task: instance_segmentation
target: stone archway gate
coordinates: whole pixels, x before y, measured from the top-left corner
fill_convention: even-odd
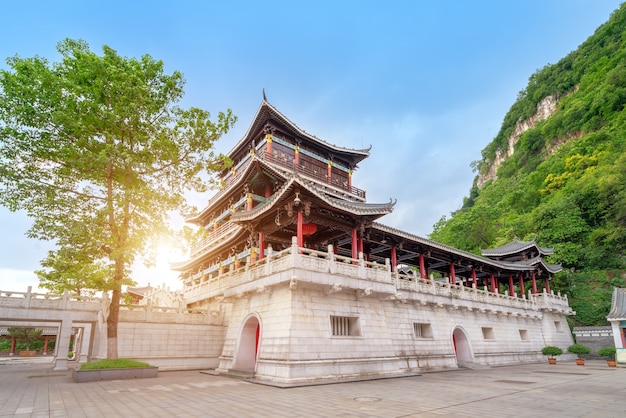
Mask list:
[[[80,339],[74,349],[78,354],[78,361],[84,361],[91,355],[94,345],[94,339],[98,338],[98,323],[102,324],[104,319],[101,313],[108,307],[108,298],[98,298],[72,297],[67,293],[60,295],[37,294],[32,292],[32,287],[29,286],[27,292],[16,292],[0,291],[0,324],[7,326],[45,328],[57,327],[57,340],[55,348],[55,370],[67,370],[68,355],[71,337],[75,329],[79,329]]]

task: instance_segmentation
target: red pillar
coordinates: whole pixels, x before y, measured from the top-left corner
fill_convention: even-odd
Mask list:
[[[521,272],[519,276],[520,292],[520,297],[523,297],[525,294],[524,284],[523,275]]]
[[[48,346],[49,336],[45,336],[44,338],[43,355],[47,355],[47,350]]]
[[[533,294],[537,294],[538,292],[537,293],[536,277],[535,272],[532,272],[531,276],[532,284],[532,288]]]
[[[456,284],[455,269],[453,261],[452,263],[451,261],[449,265],[450,267],[450,276],[451,284]]]
[[[253,201],[252,197],[252,193],[248,193],[247,198],[247,211],[251,211],[252,209]]]
[[[354,259],[358,258],[358,252],[357,233],[357,229],[353,227],[351,235],[352,241],[351,245],[352,253],[352,258]]]
[[[491,287],[491,291],[492,293],[496,293],[495,286],[495,281],[493,273],[491,273],[490,276]]]
[[[271,196],[271,185],[269,184],[268,183],[265,187],[265,197],[268,198]]]
[[[303,235],[303,215],[302,211],[298,211],[297,214],[297,243],[299,247],[303,247],[304,246]]]
[[[14,337],[12,337],[11,346],[9,355],[14,355],[15,351],[16,342],[16,338]]]
[[[263,231],[259,232],[259,252],[260,250],[259,258],[262,259],[264,258],[265,248],[264,235]]]
[[[477,287],[477,281],[476,272],[475,268],[472,268],[472,282],[474,287]]]
[[[427,273],[426,273],[424,256],[423,254],[419,254],[419,258],[420,274],[420,278],[422,279],[426,279],[427,277]]]
[[[329,184],[332,183],[332,161],[330,160],[328,161],[327,174],[327,181]]]
[[[272,153],[272,142],[273,142],[271,134],[266,134],[267,152],[267,153],[271,155]]]
[[[509,276],[509,296],[513,297],[514,295],[514,289],[513,276],[511,273]]]
[[[549,294],[551,293],[550,288],[549,281],[549,277],[546,277],[545,282],[545,288],[547,293]]]
[[[391,265],[392,271],[393,272],[395,272],[397,267],[397,254],[396,247],[394,244],[391,248],[391,261],[392,267]]]
[[[495,285],[496,293],[498,293],[499,295],[500,283],[500,279],[501,278],[497,277],[495,279]]]
[[[358,239],[358,251],[359,253],[363,253],[363,239],[364,238],[360,237]]]
[[[296,146],[294,150],[294,163],[296,167],[299,165],[299,146]]]
[[[352,187],[352,170],[349,170],[348,175],[348,187],[351,191]]]

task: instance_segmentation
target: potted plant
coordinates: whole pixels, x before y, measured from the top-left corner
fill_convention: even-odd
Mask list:
[[[584,358],[581,356],[584,354],[588,354],[592,351],[591,350],[590,348],[586,346],[581,344],[576,343],[568,347],[567,351],[570,353],[576,354],[578,358],[576,360],[576,364],[581,366],[584,365]]]
[[[549,364],[556,364],[556,356],[562,355],[563,351],[561,348],[554,346],[544,346],[541,351],[543,355],[548,357],[548,360]]]
[[[606,358],[607,360],[607,365],[610,367],[616,367],[616,348],[614,347],[604,347],[600,349],[599,349],[597,353],[599,355]]]

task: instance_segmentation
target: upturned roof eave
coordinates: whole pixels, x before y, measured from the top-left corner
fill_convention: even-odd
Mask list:
[[[252,220],[271,210],[277,202],[278,202],[288,193],[290,189],[296,185],[312,194],[335,209],[339,209],[357,216],[371,216],[380,217],[392,212],[394,203],[380,204],[370,204],[357,202],[341,201],[338,199],[328,197],[314,186],[314,183],[305,181],[297,174],[294,173],[274,196],[269,200],[263,204],[258,206],[250,211],[244,212],[236,212],[231,215],[232,222],[244,222]]]
[[[268,116],[273,116],[280,120],[285,125],[289,127],[297,134],[331,151],[352,156],[354,161],[355,165],[359,162],[368,157],[371,146],[367,149],[353,149],[341,147],[327,142],[308,133],[299,127],[279,111],[267,101],[263,100],[256,113],[248,129],[244,135],[226,155],[232,156],[238,152],[250,142],[252,136],[259,128],[258,124],[264,124],[266,120],[261,121],[264,112],[267,112]]]

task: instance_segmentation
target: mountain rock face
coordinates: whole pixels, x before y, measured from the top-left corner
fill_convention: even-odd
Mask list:
[[[546,97],[537,104],[537,109],[536,113],[527,119],[516,123],[512,134],[507,139],[507,144],[506,151],[500,148],[496,150],[494,161],[489,166],[488,171],[484,174],[479,174],[476,183],[478,188],[482,188],[484,184],[488,181],[497,179],[497,171],[503,162],[514,153],[515,144],[517,143],[524,132],[535,127],[537,123],[546,119],[553,114],[554,114],[557,108],[557,99],[551,95]]]
[[[569,294],[570,305],[577,312],[572,325],[604,325],[610,308],[613,287],[626,288],[626,107],[626,2],[581,45],[555,64],[550,64],[532,74],[527,85],[505,116],[500,130],[496,136],[482,151],[482,158],[471,165],[480,171],[461,208],[435,224],[429,238],[442,243],[479,254],[481,248],[493,248],[511,242],[516,236],[525,241],[534,240],[541,246],[554,248],[554,253],[546,261],[553,264],[561,263],[565,269],[554,277],[551,289]]]

